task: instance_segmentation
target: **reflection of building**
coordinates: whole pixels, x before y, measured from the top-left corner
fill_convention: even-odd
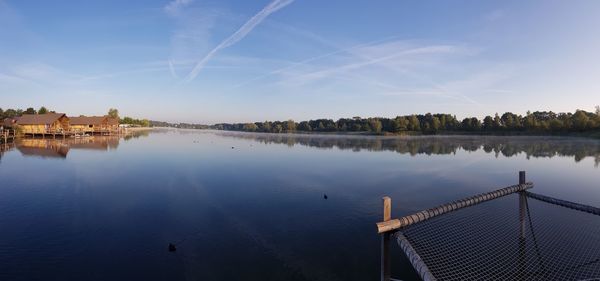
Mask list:
[[[78,133],[107,133],[116,132],[119,127],[119,122],[116,118],[112,118],[108,116],[92,116],[90,117],[83,116],[79,117],[71,117],[70,119],[71,131]]]
[[[69,151],[69,147],[65,144],[57,140],[35,139],[22,139],[16,146],[23,156],[39,156],[45,158],[66,158]]]
[[[94,150],[101,150],[106,151],[110,149],[117,149],[119,142],[119,137],[114,137],[105,136],[101,137],[84,138],[74,139],[70,139],[66,141],[71,149]]]
[[[16,148],[20,151],[23,156],[37,156],[45,158],[66,158],[67,154],[72,150],[88,150],[107,151],[110,149],[117,149],[120,137],[98,136],[95,137],[64,139],[21,139],[16,144]]]
[[[59,113],[49,113],[45,114],[25,114],[18,118],[16,122],[22,133],[27,134],[44,134],[61,133],[69,131],[69,118],[65,114]]]
[[[13,149],[14,147],[14,143],[3,143],[1,144],[0,145],[0,162],[4,154],[4,153],[8,151]]]

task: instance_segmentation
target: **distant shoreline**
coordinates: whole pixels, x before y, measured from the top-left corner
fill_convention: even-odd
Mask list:
[[[126,129],[129,133],[130,131],[133,132],[142,131],[151,130],[155,129],[155,127],[126,127],[128,128],[123,128]]]

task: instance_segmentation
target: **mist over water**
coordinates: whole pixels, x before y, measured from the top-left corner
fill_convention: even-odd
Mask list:
[[[381,219],[381,196],[392,197],[394,218],[453,200],[517,183],[517,171],[525,170],[537,193],[600,207],[600,141],[576,138],[538,137],[394,137],[261,134],[216,131],[157,130],[126,139],[100,137],[63,140],[26,140],[2,147],[0,158],[0,280],[379,280],[379,237],[374,224]],[[396,246],[393,255],[393,277],[411,281],[416,277]],[[177,244],[177,253],[167,252],[168,242]]]

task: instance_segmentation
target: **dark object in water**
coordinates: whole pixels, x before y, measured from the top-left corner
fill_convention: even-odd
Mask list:
[[[234,149],[233,145],[231,148],[232,149]]]
[[[325,193],[323,198],[326,200],[328,199],[328,197]]]
[[[174,244],[170,243],[169,243],[168,247],[168,251],[171,252],[175,252],[176,250],[176,248]]]

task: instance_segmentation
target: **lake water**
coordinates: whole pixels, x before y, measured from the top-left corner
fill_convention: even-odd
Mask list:
[[[391,196],[393,217],[398,217],[453,200],[517,183],[518,170],[526,170],[528,179],[536,184],[534,192],[600,207],[600,141],[587,139],[526,137],[426,137],[404,138],[347,136],[283,135],[160,129],[125,139],[102,137],[65,140],[23,140],[13,146],[3,147],[0,160],[0,280],[367,280],[379,280],[379,238],[375,225],[382,217],[381,196]],[[416,277],[397,248],[393,247],[393,277],[412,280]],[[176,253],[166,251],[168,243],[176,243]]]

